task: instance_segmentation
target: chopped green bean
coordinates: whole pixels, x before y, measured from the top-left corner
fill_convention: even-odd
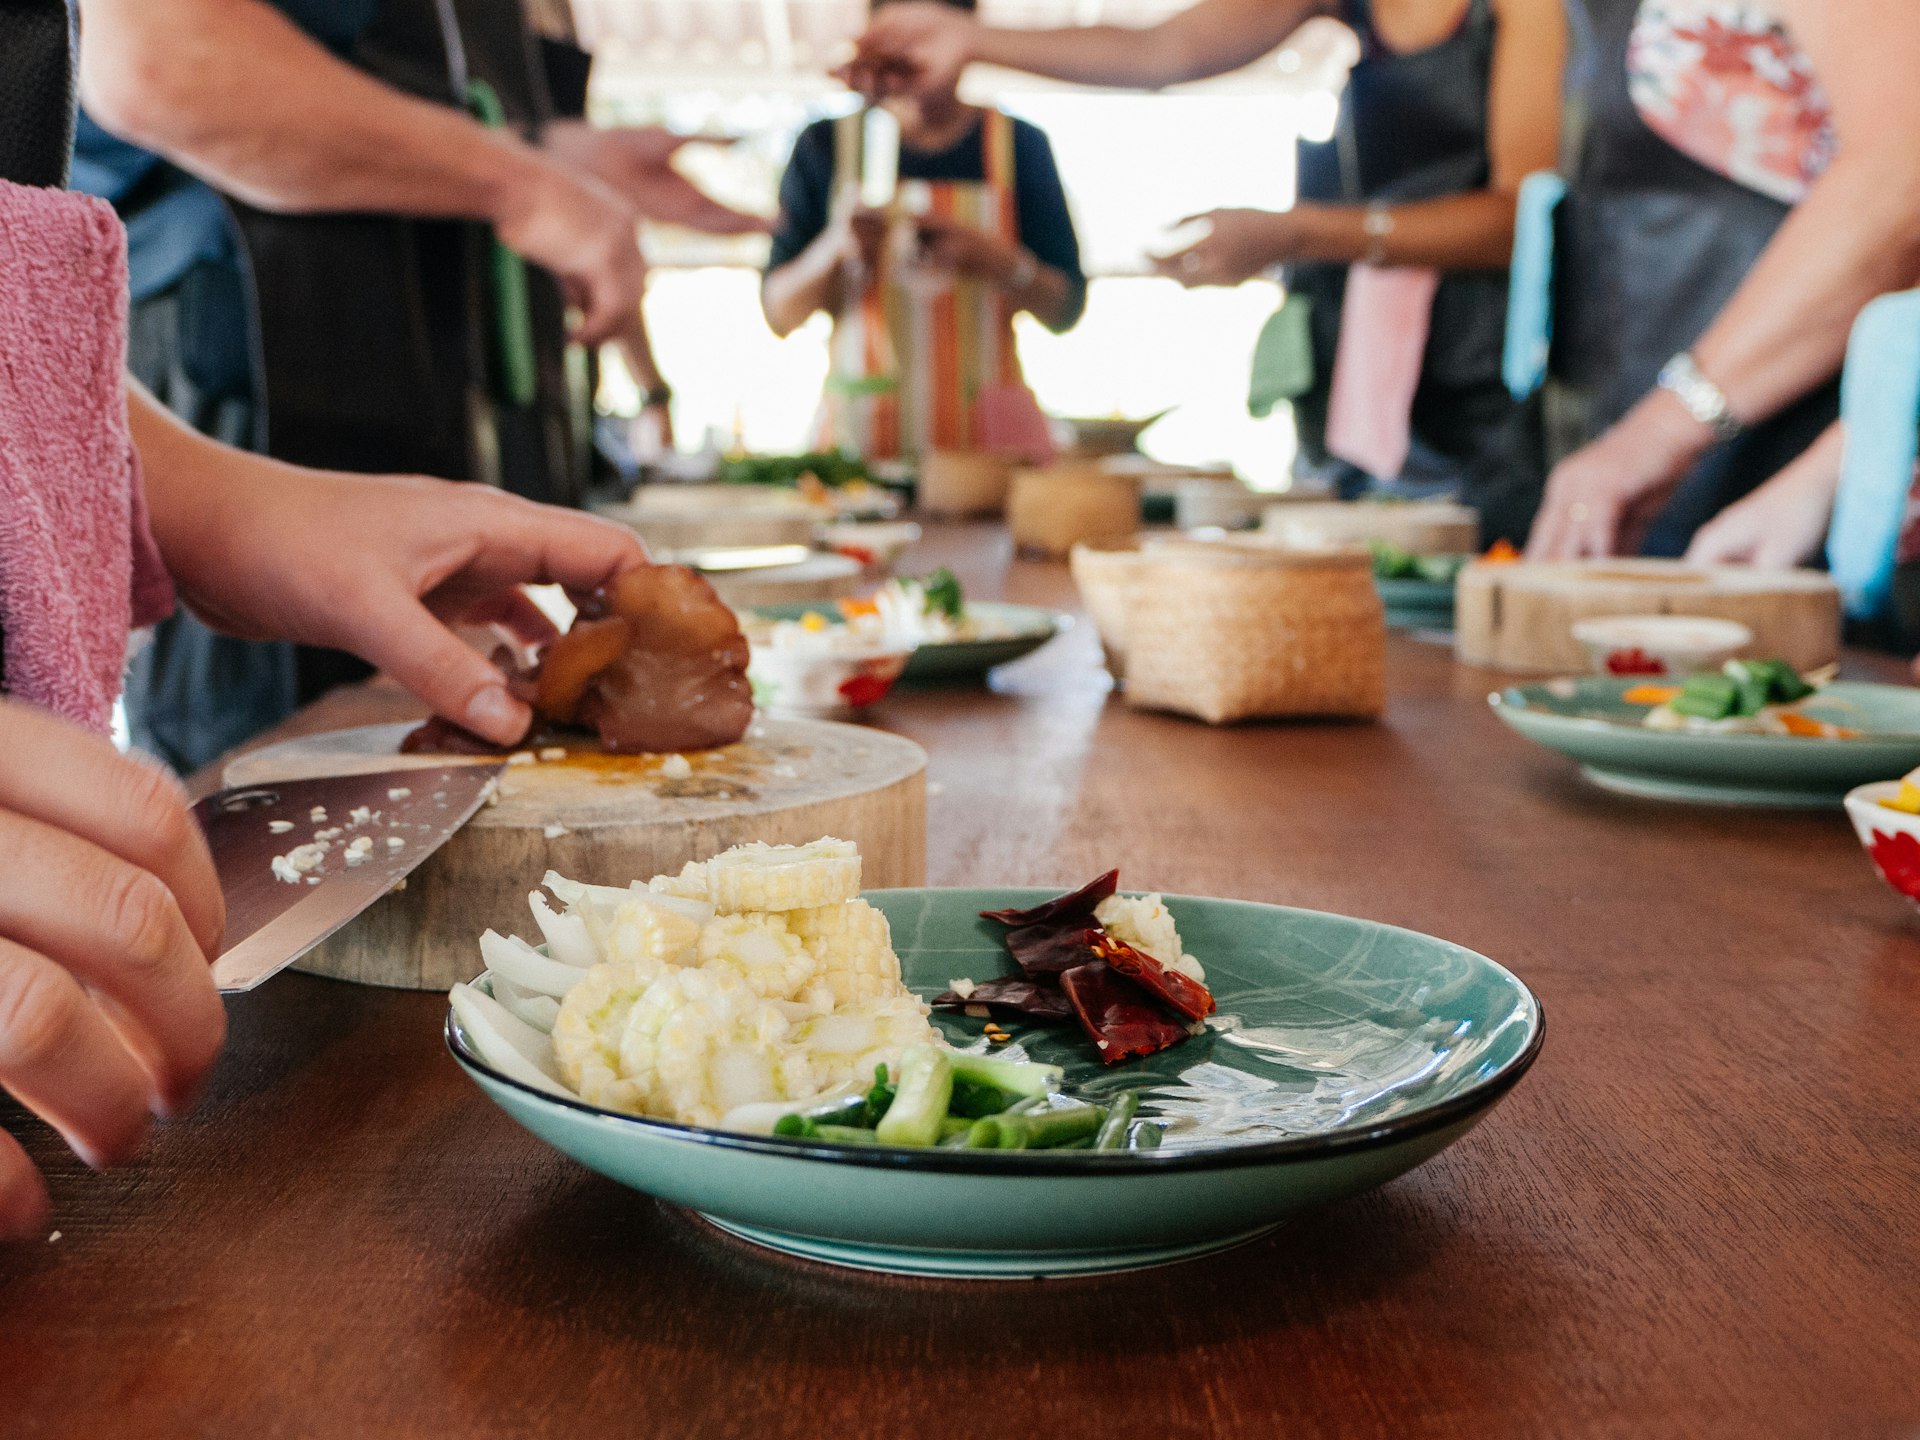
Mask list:
[[[861,1145],[871,1145],[881,1143],[874,1130],[857,1127],[827,1124],[815,1126],[811,1137],[835,1143]]]
[[[1059,1088],[1064,1079],[1064,1071],[1058,1066],[1008,1060],[962,1052],[953,1052],[950,1057],[954,1075],[973,1083],[991,1086],[1022,1096],[1043,1096]]]
[[[1125,1147],[1128,1128],[1139,1108],[1139,1092],[1130,1090],[1121,1093],[1110,1108],[1093,1142],[1093,1148],[1099,1150],[1113,1150]]]
[[[1147,1122],[1140,1122],[1133,1127],[1130,1136],[1130,1148],[1138,1150],[1158,1149],[1164,1136],[1164,1127]]]

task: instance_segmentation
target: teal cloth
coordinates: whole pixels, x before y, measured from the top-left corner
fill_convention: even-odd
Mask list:
[[[1887,602],[1920,451],[1920,290],[1882,296],[1863,309],[1852,330],[1841,387],[1841,412],[1847,431],[1845,454],[1827,546],[1829,570],[1841,590],[1848,613],[1863,620],[1877,615]]]
[[[1514,400],[1523,402],[1537,392],[1545,380],[1551,343],[1555,260],[1555,214],[1568,189],[1564,180],[1555,172],[1541,171],[1524,178],[1518,196],[1513,254],[1509,275],[1509,293],[1502,375]]]
[[[1253,358],[1248,407],[1254,418],[1267,418],[1278,403],[1293,401],[1314,388],[1316,376],[1311,337],[1312,302],[1305,294],[1289,293],[1281,306],[1266,323],[1257,340]]]

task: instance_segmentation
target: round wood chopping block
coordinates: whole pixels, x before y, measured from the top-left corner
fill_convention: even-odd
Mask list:
[[[1269,506],[1262,516],[1262,532],[1290,545],[1307,547],[1383,542],[1416,555],[1471,554],[1478,550],[1478,516],[1471,508],[1447,502],[1356,502],[1285,502]]]
[[[1586,671],[1589,660],[1570,632],[1575,622],[1595,616],[1653,614],[1715,617],[1740,622],[1754,632],[1751,657],[1782,659],[1806,672],[1837,660],[1842,632],[1839,591],[1826,575],[1812,571],[1695,566],[1678,561],[1633,559],[1553,563],[1471,564],[1459,575],[1456,602],[1456,652],[1463,662],[1516,673],[1561,674]]]
[[[856,842],[862,854],[864,885],[875,888],[923,885],[926,877],[925,751],[907,739],[864,727],[824,721],[760,717],[741,744],[685,756],[689,774],[667,755],[612,756],[587,739],[568,740],[566,758],[507,766],[498,796],[409,877],[404,889],[389,894],[303,959],[297,968],[358,983],[438,991],[480,972],[478,938],[486,928],[539,940],[527,899],[549,868],[581,881],[622,886],[669,872],[743,842],[802,843],[828,835]],[[400,756],[398,742],[413,725],[401,723],[305,737],[244,755],[227,767],[227,785],[257,784],[305,776],[446,764],[445,756]]]

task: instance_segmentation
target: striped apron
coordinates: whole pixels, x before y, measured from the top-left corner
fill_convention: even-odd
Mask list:
[[[1025,390],[1013,337],[1011,307],[999,287],[911,263],[911,247],[893,243],[916,214],[945,215],[1018,244],[1012,119],[991,109],[983,115],[984,182],[903,182],[894,209],[897,224],[868,285],[835,320],[824,428],[829,444],[871,460],[915,458],[933,451],[983,448],[975,413],[983,396],[996,389]],[[837,182],[861,175],[864,127],[858,113],[835,124]]]

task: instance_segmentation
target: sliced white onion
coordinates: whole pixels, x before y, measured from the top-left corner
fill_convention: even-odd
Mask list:
[[[619,903],[630,897],[628,891],[618,887],[589,884],[568,879],[549,869],[543,878],[542,885],[564,903],[574,906],[589,898],[604,903]]]
[[[449,992],[450,1003],[461,1026],[483,1060],[509,1078],[557,1096],[575,1098],[560,1078],[548,1037],[529,1026],[488,995],[464,983],[456,983]]]
[[[648,903],[681,915],[703,925],[714,917],[717,911],[711,903],[695,899],[667,894],[651,890],[643,882],[635,881],[629,892],[620,892],[626,900],[637,898]]]
[[[518,937],[504,937],[490,929],[481,936],[480,948],[486,967],[526,990],[539,994],[562,998],[583,978],[585,972],[577,967],[565,964],[542,955]]]
[[[503,975],[493,972],[492,983],[493,995],[507,1010],[537,1030],[550,1035],[559,1014],[559,1001],[553,997],[528,990],[516,984]]]
[[[555,912],[539,891],[529,893],[529,904],[535,919],[547,943],[548,952],[553,960],[583,969],[599,963],[601,957],[590,936],[584,920],[578,914]]]

